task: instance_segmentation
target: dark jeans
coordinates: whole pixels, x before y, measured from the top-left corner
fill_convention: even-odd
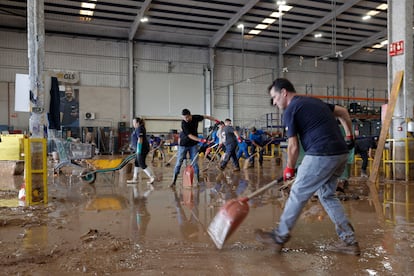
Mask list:
[[[366,151],[361,151],[363,152],[359,152],[359,154],[362,160],[361,170],[365,173],[368,165],[368,152]]]
[[[258,151],[259,155],[259,164],[262,165],[263,163],[263,158],[264,150],[262,147],[262,149]],[[255,153],[256,151],[256,147],[252,145],[251,147],[251,151],[252,149],[251,155]],[[250,159],[250,163],[254,163],[254,161],[255,157],[253,157]]]
[[[222,162],[221,163],[221,167],[224,168],[225,168],[227,164],[231,157],[234,166],[236,167],[234,168],[238,168],[240,167],[239,164],[236,154],[237,144],[227,144],[225,148],[226,148],[224,158]]]
[[[148,150],[144,150],[139,154],[136,155],[135,164],[134,162],[135,167],[139,167],[143,169],[143,170],[147,168],[146,161],[147,154],[150,152]]]

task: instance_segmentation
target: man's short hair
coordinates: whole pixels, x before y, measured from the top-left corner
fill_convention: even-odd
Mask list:
[[[268,93],[273,87],[276,91],[280,92],[282,89],[286,89],[289,92],[293,92],[295,93],[296,91],[293,85],[288,79],[283,78],[279,78],[275,80],[274,80],[272,84],[268,87]]]
[[[225,122],[231,122],[231,119],[227,118],[226,117]]]
[[[191,115],[191,112],[187,109],[183,109],[182,112],[183,117],[184,116],[189,115]]]

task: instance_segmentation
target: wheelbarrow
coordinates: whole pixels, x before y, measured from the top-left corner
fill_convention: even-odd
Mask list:
[[[128,155],[125,159],[97,159],[85,160],[91,166],[81,172],[80,176],[82,180],[90,184],[94,183],[96,179],[96,174],[99,173],[113,172],[121,169],[127,165],[128,163],[136,158],[136,153]]]

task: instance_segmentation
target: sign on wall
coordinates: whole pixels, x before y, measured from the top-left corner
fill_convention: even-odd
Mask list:
[[[18,112],[30,112],[30,84],[29,75],[27,74],[16,74],[15,83],[15,111]]]
[[[56,77],[60,83],[66,83],[75,84],[79,82],[79,72],[71,71],[51,71],[52,74],[51,75]]]
[[[389,54],[390,56],[394,56],[404,54],[404,42],[403,40],[399,40],[401,41],[393,42],[389,45]]]

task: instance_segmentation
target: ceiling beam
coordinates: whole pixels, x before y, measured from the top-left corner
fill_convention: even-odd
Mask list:
[[[256,5],[260,0],[251,0],[245,4],[231,19],[227,21],[225,25],[220,28],[214,35],[211,39],[209,45],[212,48],[216,46],[218,42],[222,39],[229,29],[238,21],[239,21],[242,16]]]
[[[350,47],[345,49],[346,50],[341,51],[342,56],[340,59],[344,60],[348,58],[363,47],[367,45],[375,43],[379,39],[386,37],[387,33],[387,29],[385,29],[381,31],[362,41]]]
[[[129,40],[133,40],[138,29],[140,22],[141,24],[141,19],[142,19],[146,11],[148,10],[152,0],[145,0],[139,11],[136,16],[132,25],[129,30]]]
[[[294,38],[289,39],[286,45],[282,50],[282,54],[284,54],[291,48],[296,44],[302,40],[303,38],[317,29],[331,20],[335,17],[344,12],[362,0],[351,0],[347,1],[342,5],[334,11],[328,14],[318,21],[311,25],[302,32],[293,37]]]

